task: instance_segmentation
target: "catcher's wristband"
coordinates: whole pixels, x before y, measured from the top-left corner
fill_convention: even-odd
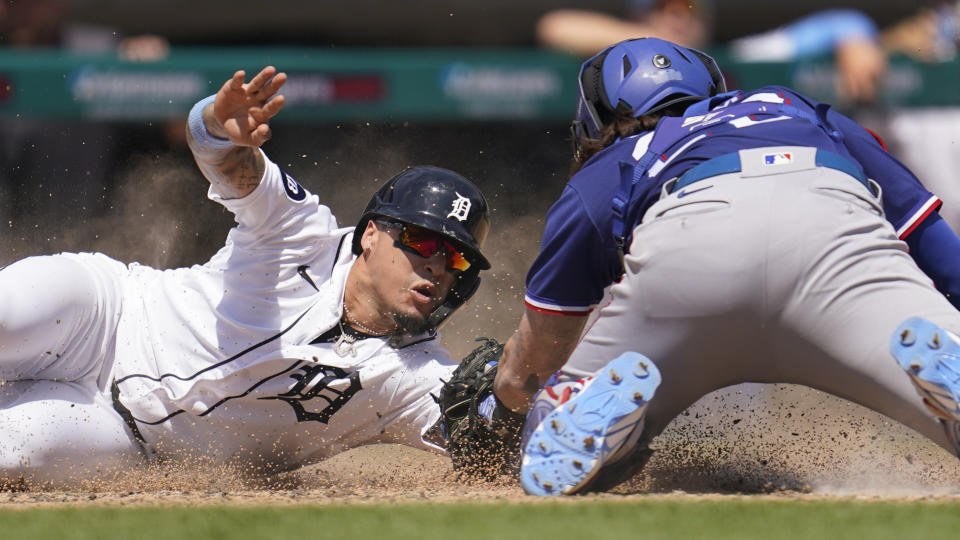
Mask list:
[[[205,107],[215,101],[215,95],[211,95],[197,102],[192,108],[188,117],[188,124],[190,132],[195,143],[195,150],[223,151],[231,148],[234,146],[231,141],[217,137],[209,133],[204,123],[202,114]]]

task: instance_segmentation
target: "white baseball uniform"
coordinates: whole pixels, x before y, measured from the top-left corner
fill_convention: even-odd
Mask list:
[[[361,444],[395,442],[440,451],[423,437],[440,416],[432,396],[455,367],[434,335],[415,336],[397,344],[385,338],[350,339],[339,332],[346,276],[355,258],[350,249],[353,228],[338,228],[332,212],[269,160],[260,185],[245,198],[224,200],[211,186],[209,197],[234,212],[237,224],[229,233],[225,246],[206,264],[164,271],[134,263],[127,266],[102,254],[63,254],[23,259],[0,271],[0,379],[8,381],[0,387],[0,482],[23,476],[36,481],[64,483],[83,479],[106,466],[131,464],[146,455],[170,459],[196,455],[214,463],[235,463],[255,472],[289,470]]]

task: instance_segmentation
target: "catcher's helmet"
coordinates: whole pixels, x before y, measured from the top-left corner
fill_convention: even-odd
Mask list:
[[[489,229],[489,211],[487,201],[477,187],[464,177],[450,170],[433,166],[416,166],[404,170],[386,182],[373,196],[359,220],[353,239],[352,249],[355,254],[361,254],[360,236],[370,220],[381,217],[425,228],[440,234],[458,246],[471,264],[470,268],[457,276],[457,281],[444,302],[430,316],[431,326],[435,329],[456,309],[464,303],[476,292],[480,281],[479,272],[490,268],[490,264],[481,251]]]
[[[640,38],[623,41],[607,48],[583,63],[579,77],[579,96],[573,130],[574,141],[578,146],[584,138],[599,139],[602,129],[615,119],[615,111],[630,112],[634,117],[655,112],[684,101],[697,101],[726,91],[724,79],[714,59],[705,53],[656,38]]]

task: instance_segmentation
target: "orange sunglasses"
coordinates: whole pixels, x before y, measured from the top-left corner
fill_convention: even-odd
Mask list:
[[[462,272],[468,270],[471,264],[459,248],[437,232],[419,226],[393,221],[378,220],[378,221],[401,229],[399,238],[395,243],[397,247],[425,258],[430,257],[438,252],[444,252],[447,269]]]

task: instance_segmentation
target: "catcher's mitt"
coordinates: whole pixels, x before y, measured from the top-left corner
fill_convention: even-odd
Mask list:
[[[520,433],[525,419],[524,415],[512,412],[501,404],[493,394],[493,385],[498,363],[503,351],[503,345],[491,338],[479,338],[483,343],[463,359],[449,381],[444,384],[437,400],[441,410],[440,422],[443,436],[455,469],[476,476],[489,479],[505,473],[515,473],[519,465]]]

